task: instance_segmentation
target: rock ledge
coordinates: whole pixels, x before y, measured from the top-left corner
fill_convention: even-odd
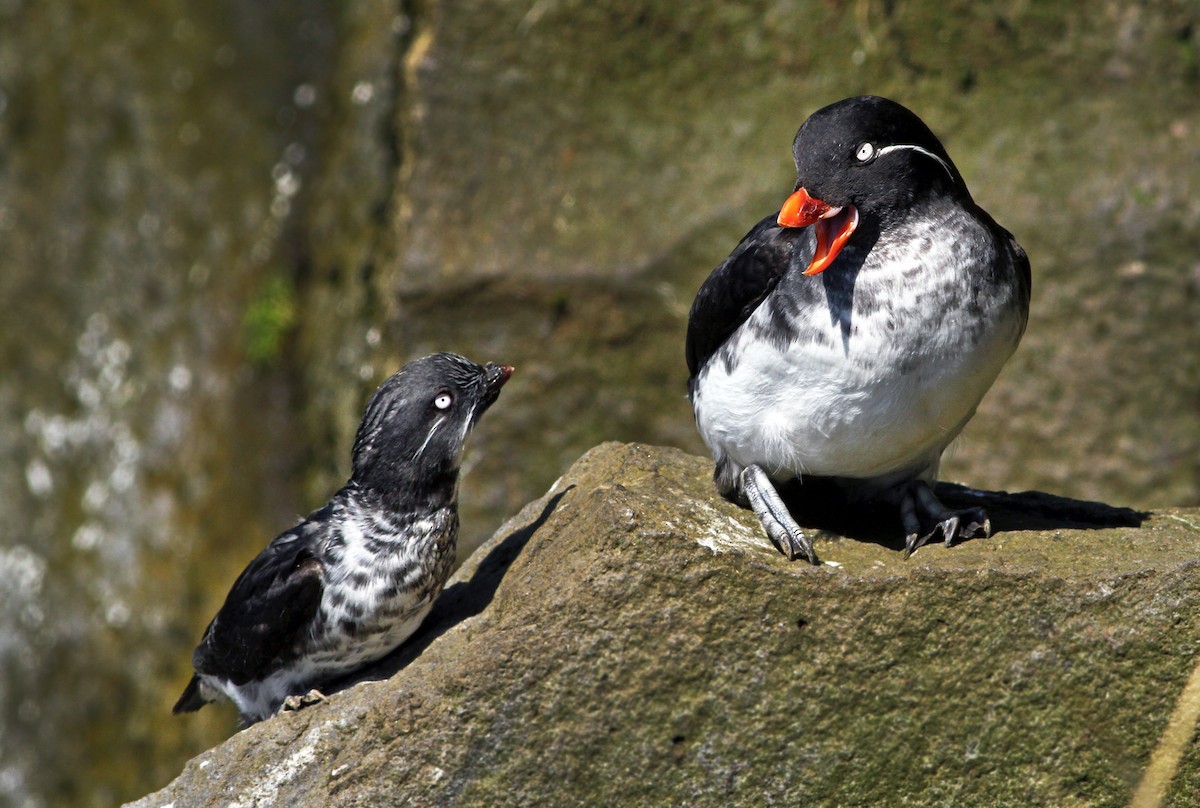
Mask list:
[[[930,545],[906,562],[878,527],[851,526],[852,539],[816,532],[822,567],[786,562],[761,536],[753,515],[714,496],[708,462],[673,449],[605,443],[583,456],[548,493],[510,520],[458,571],[423,630],[365,681],[331,696],[328,702],[261,722],[192,760],[174,782],[134,806],[312,804],[330,805],[783,804],[1123,804],[1130,798],[1196,660],[1200,622],[1200,510],[1143,514],[1036,494],[986,494],[998,535],[951,548]],[[1200,788],[1200,753],[1188,746],[1167,799],[1182,804]]]

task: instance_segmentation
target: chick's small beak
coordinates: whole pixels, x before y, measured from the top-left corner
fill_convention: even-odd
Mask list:
[[[488,386],[498,391],[508,380],[511,376],[515,369],[514,366],[489,364],[486,369],[487,373],[486,377]]]
[[[484,368],[483,385],[483,390],[481,398],[481,405],[474,412],[474,418],[478,418],[480,414],[494,403],[499,397],[501,389],[512,375],[515,367],[508,365],[497,365],[489,362]]]
[[[816,224],[815,233],[817,242],[813,257],[803,275],[814,275],[824,271],[835,259],[858,225],[858,211],[853,205],[835,207],[810,195],[805,188],[801,187],[788,197],[781,209],[777,221],[780,226],[790,228],[800,228]]]

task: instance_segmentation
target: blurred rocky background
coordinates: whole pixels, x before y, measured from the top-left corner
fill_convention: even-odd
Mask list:
[[[112,3],[0,1],[0,510],[0,805],[108,805],[164,785],[188,759],[234,731],[231,709],[172,719],[169,706],[188,678],[190,649],[239,570],[272,537],[344,481],[354,428],[372,388],[409,358],[440,349],[517,365],[517,376],[471,440],[462,489],[465,551],[547,487],[581,452],[604,439],[647,441],[702,452],[684,395],[683,330],[693,291],[755,221],[776,209],[793,185],[790,139],[808,112],[850,94],[885,94],[915,109],[942,138],[979,201],[1024,244],[1034,265],[1034,307],[1024,343],[943,465],[943,477],[986,488],[1029,489],[1141,507],[1200,504],[1200,28],[1200,6],[1182,1],[1074,3],[772,2],[673,4],[626,0],[145,2]]]

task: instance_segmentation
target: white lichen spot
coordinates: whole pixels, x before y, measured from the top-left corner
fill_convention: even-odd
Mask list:
[[[695,536],[695,541],[715,554],[722,553],[743,553],[749,551],[763,550],[766,538],[732,517],[721,513],[711,506],[703,505],[700,520],[703,525],[703,532]]]
[[[189,368],[181,364],[174,365],[168,375],[168,382],[172,391],[176,393],[185,393],[190,389],[192,381],[192,373]]]
[[[1181,523],[1195,530],[1200,530],[1200,524],[1195,523],[1177,515],[1171,514],[1166,514],[1166,517]]]
[[[281,162],[274,167],[272,174],[276,193],[283,197],[292,197],[300,190],[301,184],[300,178],[290,166]]]
[[[43,497],[49,494],[53,488],[53,479],[50,469],[41,458],[34,458],[27,466],[25,471],[26,481],[30,492],[36,496]]]
[[[360,81],[354,87],[351,93],[352,102],[358,105],[363,105],[368,103],[374,98],[374,88],[370,82],[366,81]]]
[[[321,739],[322,726],[317,726],[307,732],[297,743],[297,749],[281,763],[267,769],[258,783],[253,787],[243,792],[230,804],[252,808],[281,804],[279,791],[284,786],[293,781],[317,760],[317,747]]]
[[[311,84],[305,83],[297,86],[293,94],[293,100],[296,106],[302,108],[309,108],[314,104],[317,98],[317,89]]]
[[[131,611],[129,607],[121,601],[115,601],[108,606],[105,616],[107,623],[111,626],[119,628],[125,626],[129,623],[131,616]]]
[[[98,525],[92,522],[85,522],[75,531],[72,537],[72,546],[79,550],[88,551],[92,550],[101,544],[105,536],[104,530]]]
[[[45,561],[23,545],[16,545],[8,549],[0,548],[0,577],[5,583],[5,595],[16,600],[28,601],[36,597],[41,589],[45,573]]]
[[[101,509],[108,497],[108,487],[102,482],[98,480],[93,480],[88,486],[83,496],[82,503],[85,510],[94,513]]]

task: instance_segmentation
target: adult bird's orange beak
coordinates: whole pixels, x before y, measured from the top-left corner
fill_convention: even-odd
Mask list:
[[[815,275],[825,270],[832,263],[858,225],[858,210],[852,205],[836,207],[809,195],[805,188],[801,187],[788,197],[781,209],[777,221],[781,227],[798,228],[815,225],[817,243],[812,260],[803,275]]]

